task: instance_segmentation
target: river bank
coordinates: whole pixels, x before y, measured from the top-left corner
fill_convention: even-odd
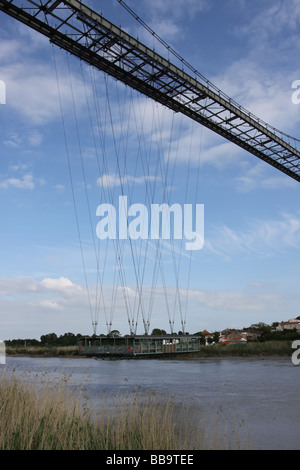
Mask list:
[[[188,425],[183,429],[180,425],[180,435],[175,424],[178,420],[175,407],[169,402],[159,402],[149,395],[146,400],[142,400],[137,395],[129,398],[125,397],[120,401],[116,395],[114,402],[116,412],[112,414],[104,404],[96,411],[85,407],[80,393],[71,393],[64,381],[54,386],[31,382],[7,374],[1,377],[0,386],[0,409],[0,450],[122,450],[126,449],[143,450],[159,450],[185,448],[201,448],[205,441],[205,432],[200,429],[196,440]]]
[[[291,347],[291,341],[269,341],[265,342],[250,342],[246,344],[240,344],[240,343],[225,345],[216,344],[208,346],[202,346],[200,351],[187,354],[164,355],[164,359],[171,359],[190,360],[202,358],[225,357],[282,357],[291,356],[293,351]],[[12,346],[6,348],[6,355],[14,357],[20,356],[39,357],[57,357],[66,358],[79,357],[79,351],[77,346],[54,346],[50,347],[42,346],[22,346],[10,347]]]
[[[300,418],[300,408],[296,406],[299,387],[299,368],[293,364],[290,357],[234,357],[200,358],[193,360],[166,360],[134,361],[130,360],[104,361],[78,357],[69,358],[47,357],[41,358],[29,357],[8,357],[3,372],[8,379],[11,374],[23,386],[29,387],[32,400],[25,407],[23,389],[12,406],[13,412],[1,413],[8,418],[7,425],[3,422],[0,428],[5,431],[7,445],[19,446],[18,436],[25,439],[26,433],[21,432],[27,422],[31,441],[25,440],[22,445],[64,448],[73,448],[77,445],[81,448],[108,448],[110,442],[100,441],[97,436],[112,435],[119,441],[110,444],[116,449],[125,444],[126,448],[135,448],[135,436],[139,436],[139,448],[144,447],[181,449],[180,443],[184,441],[184,448],[207,449],[299,449],[298,431]],[[80,406],[84,416],[106,413],[108,421],[97,421],[101,426],[91,431],[91,421],[83,423],[80,415],[71,413],[64,414],[65,405],[72,402],[68,395],[83,399]],[[124,442],[130,436],[116,433],[130,420],[130,429],[135,429],[133,440]],[[1,406],[8,406],[15,389],[3,389]],[[56,405],[50,398],[49,387],[60,400]],[[36,399],[43,396],[50,407],[48,413],[43,401],[38,404]],[[15,416],[21,417],[17,429],[12,429],[11,425],[16,425]],[[61,400],[61,390],[67,393],[67,400]],[[30,415],[23,420],[22,415],[27,410]],[[41,411],[44,418],[42,423],[39,419]],[[61,432],[58,442],[54,437]],[[78,436],[82,436],[83,441],[77,442]],[[11,424],[8,416],[15,417]],[[36,415],[32,417],[34,403]],[[148,440],[157,438],[155,444]],[[172,438],[172,442],[164,440],[164,434],[166,439]],[[144,413],[146,402],[148,411]],[[124,411],[132,413],[129,417]]]

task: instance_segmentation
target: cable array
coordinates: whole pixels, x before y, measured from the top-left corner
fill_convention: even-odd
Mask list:
[[[137,335],[140,325],[146,335],[150,334],[153,315],[157,327],[167,324],[171,333],[175,333],[176,321],[180,322],[180,331],[185,332],[188,303],[188,295],[190,268],[181,277],[182,259],[183,255],[191,264],[191,253],[184,252],[183,240],[168,240],[147,238],[134,240],[130,237],[100,240],[96,235],[96,208],[101,204],[109,204],[116,207],[121,198],[126,198],[129,207],[139,203],[150,209],[152,204],[171,204],[175,201],[183,205],[190,200],[189,188],[197,189],[199,182],[199,161],[191,185],[191,155],[193,147],[193,129],[184,121],[184,117],[175,113],[125,86],[105,74],[100,74],[92,67],[80,62],[79,71],[66,52],[66,74],[60,77],[54,46],[53,53],[58,88],[67,161],[85,283],[93,333],[106,329],[106,334],[112,334],[114,326],[123,325],[126,316],[130,335]],[[190,144],[184,164],[178,157],[180,139],[189,132]],[[71,109],[64,110],[60,80],[64,80],[70,95]],[[86,157],[86,142],[93,157]],[[67,112],[69,121],[67,127],[65,121]],[[76,149],[71,156],[70,146]],[[128,216],[126,230],[130,229]],[[192,195],[196,204],[196,191]],[[81,92],[78,100],[78,86]],[[75,79],[77,91],[74,86]]]

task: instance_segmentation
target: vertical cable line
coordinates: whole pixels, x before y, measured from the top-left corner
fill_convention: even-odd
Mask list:
[[[138,110],[140,118],[139,120],[137,114],[133,108],[134,120],[138,144],[138,149],[136,161],[136,170],[138,161],[141,162],[145,183],[145,191],[144,202],[150,204],[152,201],[150,190],[152,176],[150,172],[150,168],[152,139],[154,116],[154,112],[152,112],[152,123],[150,135],[150,139],[148,139],[148,152],[146,147],[145,136],[146,131],[144,126],[145,114],[148,101],[145,101],[145,111],[142,115],[140,104],[141,100],[140,95],[138,95]],[[144,279],[147,269],[146,271],[148,257],[149,243],[149,235],[147,240],[140,240],[140,246],[138,260],[141,290],[141,295],[145,291],[144,286]],[[145,316],[144,323],[146,326],[148,333],[150,327],[149,312],[150,304],[153,293],[153,283],[150,287],[150,294],[148,310],[148,315]],[[146,247],[143,252],[143,245],[145,241]],[[138,120],[141,124],[141,130],[138,126]],[[154,178],[155,186],[157,177],[155,174]],[[145,155],[143,155],[142,142],[143,142],[144,151]],[[136,326],[137,328],[138,315],[136,318]],[[145,257],[142,264],[142,254]],[[144,160],[146,160],[146,168],[145,165]],[[149,234],[149,225],[148,227],[148,236]]]
[[[119,240],[112,240],[114,246],[116,259],[116,263],[119,268],[114,270],[114,280],[111,298],[110,313],[109,332],[110,334],[114,314],[114,310],[118,291],[118,285],[120,281],[126,308],[130,332],[132,335],[133,327],[132,315],[130,313],[130,305],[126,280],[122,263],[123,247]],[[120,152],[120,143],[117,147],[111,109],[107,81],[107,77],[105,77],[106,99],[106,106],[109,116],[108,120],[109,120],[112,131],[114,142],[114,147],[117,158]],[[105,147],[103,144],[103,168],[108,176],[107,185],[107,190],[109,195],[109,199],[112,203],[114,199],[114,193],[109,182],[109,171],[107,163],[107,157]],[[93,89],[95,96],[94,96],[96,108],[96,112],[99,128],[101,127],[99,106],[96,92],[95,81]],[[103,171],[99,169],[99,176],[103,175]],[[121,175],[121,169],[118,174]],[[117,275],[119,279],[117,283]],[[108,240],[107,245],[108,247]]]
[[[168,289],[167,289],[164,269],[164,265],[162,259],[162,252],[164,245],[163,241],[158,238],[156,241],[156,256],[158,260],[158,266],[157,270],[154,274],[156,277],[156,282],[157,284],[158,274],[160,273],[163,289],[166,305],[169,323],[171,333],[173,334],[174,330],[174,322],[172,322],[169,303]],[[161,176],[161,180],[163,185],[162,199],[164,204],[166,200],[169,204],[171,193],[167,199],[166,195],[168,186],[167,181],[167,172],[163,168],[164,160],[161,149],[163,148],[163,139],[162,134],[163,130],[163,126],[159,124],[159,141],[157,138],[157,147],[158,145],[157,154],[157,162],[159,165]],[[169,142],[171,142],[173,130],[174,120],[174,112],[172,115],[172,121],[170,137]],[[159,227],[156,229],[159,230]],[[163,226],[162,231],[163,233]]]
[[[108,110],[108,95],[105,93],[106,98],[105,103],[104,124],[100,117],[103,113],[103,107],[100,106],[99,101],[99,97],[100,93],[97,92],[95,75],[93,73],[93,69],[91,69],[91,77],[93,89],[97,127],[99,131],[100,142],[102,150],[102,171],[99,163],[98,167],[99,171],[99,177],[110,174],[108,168],[105,133]],[[118,282],[116,282],[117,273],[116,266],[114,270],[114,280],[112,286],[109,323],[107,325],[109,335],[112,327],[116,299],[118,291],[119,281],[123,286],[122,291],[127,314],[128,322],[130,326],[129,304],[129,300],[126,294],[125,283],[124,277],[120,260],[121,258],[116,245],[116,241],[112,240],[115,253],[116,265],[119,265],[118,274]],[[114,193],[109,183],[107,189],[110,201],[113,203]],[[109,240],[107,238],[106,243],[105,262],[107,257]],[[101,282],[103,285],[104,279],[106,262],[102,274]],[[99,246],[98,255],[100,254],[100,246],[105,240],[99,240],[98,245]],[[101,196],[104,192],[104,188],[102,185],[101,190]]]
[[[69,75],[70,89],[71,92],[73,109],[75,122],[75,126],[77,138],[80,160],[81,167],[84,183],[85,194],[88,211],[88,215],[90,226],[92,236],[92,240],[95,252],[96,254],[96,248],[95,239],[92,221],[90,205],[86,179],[86,173],[84,165],[83,157],[81,140],[80,135],[78,122],[77,113],[74,95],[73,83],[71,73],[69,59],[67,53],[67,63]],[[96,335],[97,327],[96,316],[96,312],[95,310],[93,320],[93,327],[94,335]]]
[[[194,201],[195,205],[197,204],[200,175],[201,162],[202,146],[203,131],[203,127],[201,125],[200,132],[200,144],[198,154],[197,169],[196,184],[196,188]],[[189,263],[187,291],[186,296],[185,313],[185,317],[184,318],[186,323],[189,296],[190,286],[190,280],[191,270],[192,258],[193,256],[191,252]]]
[[[181,313],[181,306],[179,292],[179,288],[177,267],[176,263],[175,242],[170,235],[170,249],[173,267],[174,276],[175,280],[175,300],[173,310],[173,319],[170,320],[171,332],[174,333],[174,328],[176,308],[177,301],[178,301],[180,313]],[[172,121],[172,127],[169,142],[167,157],[162,158],[161,166],[161,170],[163,181],[164,179],[163,201],[167,201],[170,206],[171,203],[171,188],[168,189],[167,179],[168,177],[168,169],[170,161],[170,149],[172,138],[173,129],[174,121]],[[169,222],[171,231],[171,212]],[[162,145],[162,131],[160,136],[161,142],[161,147]],[[175,231],[175,219],[174,217],[173,226]],[[161,242],[161,246],[163,246],[163,242]],[[173,115],[172,115],[174,120],[174,113]]]
[[[95,316],[94,320],[95,324],[95,335],[98,324],[100,309],[100,304],[101,300],[102,300],[106,325],[108,329],[108,334],[110,333],[109,328],[109,324],[107,314],[107,310],[103,290],[103,282],[100,278],[100,267],[99,263],[100,253],[100,240],[98,240],[98,248],[96,248],[95,240],[93,240],[96,262],[97,271],[96,278],[96,288],[95,311]],[[84,83],[85,96],[87,104],[89,117],[92,136],[93,144],[96,156],[99,173],[100,175],[100,167],[99,154],[96,142],[96,137],[93,124],[91,110],[88,97],[86,81],[83,68],[82,62],[80,62],[82,75],[83,85]],[[107,245],[106,243],[105,262],[104,266],[106,265],[107,251]]]
[[[157,250],[157,255],[159,258],[159,268],[163,285],[163,290],[167,309],[169,321],[170,330],[172,334],[174,333],[175,313],[175,307],[173,310],[173,314],[172,318],[169,304],[169,297],[167,290],[166,282],[164,272],[164,265],[162,259],[162,243],[156,247],[160,248]],[[175,160],[173,164],[173,171],[171,175],[171,180],[168,184],[167,177],[166,175],[164,187],[164,200],[166,199],[169,205],[170,203],[171,193],[171,189],[173,186],[175,173],[175,169],[178,155],[178,146],[177,149]],[[171,143],[173,134],[174,118],[175,114],[173,111],[172,118],[172,131],[170,135],[167,162],[167,166],[170,167],[170,159]],[[181,118],[180,125],[177,142],[179,142],[179,136],[181,135],[182,125],[182,115]],[[170,188],[168,197],[166,198],[165,194],[168,187]],[[171,246],[172,253],[175,247],[171,245]]]
[[[130,97],[127,117],[124,112],[127,111],[127,104],[128,100],[127,95],[127,86],[125,89],[126,93],[123,99],[123,107],[121,106],[121,102],[119,94],[119,89],[116,81],[116,93],[115,93],[120,124],[120,131],[118,149],[115,144],[115,151],[117,159],[117,171],[123,196],[125,195],[123,187],[129,183],[128,178],[128,170],[127,166],[128,162],[128,143],[129,135],[130,119],[132,104],[132,94]],[[135,327],[136,294],[131,308],[130,333],[132,334],[136,334]],[[120,247],[120,263],[123,269],[123,258],[126,245],[126,240],[117,240]],[[123,167],[123,178],[120,164],[119,166],[119,157],[122,153],[124,158]],[[134,178],[133,180],[132,189],[128,188],[129,192],[129,200],[131,203],[133,188],[134,190]],[[134,259],[133,246],[131,246],[131,255],[133,261]],[[124,285],[124,290],[130,289],[130,286]],[[127,120],[127,130],[125,130],[124,122]],[[114,128],[111,123],[112,129]],[[137,169],[137,164],[135,170]]]
[[[66,152],[68,169],[70,181],[74,211],[78,235],[80,250],[83,268],[86,288],[90,313],[92,322],[93,322],[93,316],[89,288],[87,278],[85,262],[83,252],[80,228],[78,215],[75,196],[73,181],[71,166],[69,150],[67,138],[66,134],[66,130],[63,110],[59,80],[56,59],[54,45],[52,45],[54,64],[58,91],[59,103],[61,115],[62,125],[64,137]]]
[[[137,269],[137,276],[139,280],[140,290],[134,300],[134,305],[133,309],[134,315],[134,327],[135,335],[137,330],[140,305],[142,305],[143,313],[145,310],[143,295],[143,276],[141,275],[140,268],[142,257],[142,244],[140,244],[140,250],[138,250],[137,243],[131,245],[133,251],[135,244],[135,253]],[[135,187],[136,182],[135,182],[138,177],[138,165],[139,161],[143,162],[143,156],[141,152],[140,138],[138,129],[136,133],[138,142],[138,150],[135,159],[134,171],[132,176],[133,184],[128,188],[129,192],[129,202],[132,203],[133,195]],[[129,108],[130,112],[128,118],[128,127],[129,129],[131,111],[134,115],[134,119],[136,124],[133,102],[132,90],[130,90],[130,104]],[[148,325],[146,320],[144,316],[144,328],[146,324],[146,334]],[[146,195],[147,193],[148,181],[146,177],[145,185],[146,185]],[[124,166],[125,167],[124,171],[127,176],[126,160]],[[144,265],[146,260],[146,254],[144,257]],[[128,137],[128,131],[127,129],[127,139]],[[125,152],[126,157],[128,152]],[[146,176],[144,172],[144,178]]]
[[[110,100],[108,100],[108,104],[109,114],[112,132],[115,151],[117,163],[117,169],[120,182],[121,192],[123,197],[125,195],[124,191],[124,187],[123,180],[121,172],[119,158],[119,154],[116,143],[116,139],[114,127],[113,122]],[[135,259],[133,253],[132,241],[130,237],[129,236],[129,240],[132,258],[135,276],[137,286],[137,290],[139,299],[139,307],[141,310],[142,315],[145,329],[145,333],[147,334],[147,330],[144,319],[143,305],[141,296],[141,292],[137,273],[137,269]],[[105,81],[107,95],[108,97],[108,90],[107,81]]]
[[[130,332],[130,334],[133,334],[132,327],[132,316],[130,310],[130,304],[127,289],[127,285],[123,267],[122,262],[122,251],[120,251],[120,245],[118,240],[113,240],[115,251],[116,257],[116,261],[119,267],[119,276],[121,283],[123,296],[126,308],[127,316]],[[111,128],[113,137],[113,143],[115,152],[117,159],[117,165],[118,163],[118,157],[116,141],[113,122],[112,117],[111,107],[108,89],[107,81],[107,77],[105,75],[104,80],[106,95],[106,102],[108,113],[108,119],[110,123]],[[113,203],[113,193],[111,189],[110,185],[108,185],[108,190],[110,194],[110,199]],[[112,299],[116,300],[115,299],[114,294],[117,295],[117,286],[113,291]],[[113,315],[113,310],[111,310],[111,315]],[[113,308],[113,301],[111,306]],[[120,176],[120,170],[119,172],[119,178]],[[120,182],[121,184],[121,177]]]
[[[102,170],[101,169],[101,165],[99,157],[98,147],[96,141],[96,136],[93,128],[93,135],[95,139],[95,147],[97,158],[97,163],[98,167],[99,177],[101,177],[102,171],[106,172],[107,172],[106,150],[105,135],[103,128],[102,121],[100,117],[101,113],[99,109],[100,107],[98,101],[98,95],[96,87],[96,81],[93,67],[89,67],[91,84],[92,89],[93,93],[93,100],[95,111],[95,116],[98,134],[100,142],[100,146],[102,153]],[[104,255],[104,263],[102,269],[102,275],[99,281],[100,273],[99,274],[98,281],[100,284],[101,288],[103,305],[105,316],[107,332],[108,336],[110,334],[112,325],[112,307],[113,303],[111,303],[110,310],[110,320],[108,320],[104,298],[103,289],[104,278],[108,253],[108,242],[106,239],[106,247]],[[99,269],[100,271],[100,256],[101,248],[104,243],[104,239],[101,242],[99,238],[98,243],[97,257]],[[106,120],[107,104],[104,109],[104,123]],[[100,200],[102,200],[102,196],[104,191],[102,187],[100,189]],[[100,307],[100,297],[99,299],[97,309],[99,317]]]
[[[185,194],[185,203],[187,203],[188,185],[190,175],[191,163],[192,146],[193,138],[194,126],[192,122],[191,138],[190,141],[189,158],[188,165],[187,182]],[[180,312],[181,316],[182,328],[183,333],[185,333],[186,318],[186,314],[184,317],[183,313],[182,306],[180,303]],[[181,259],[182,247],[181,247],[179,263],[178,271],[178,273],[180,269]],[[189,283],[190,269],[189,272],[187,279],[187,285],[189,285]],[[181,244],[182,246],[182,242],[181,240]],[[191,257],[190,255],[190,259],[191,261]]]
[[[151,293],[148,312],[148,317],[147,322],[150,327],[151,319],[155,294],[157,285],[158,275],[160,271],[165,296],[166,306],[170,324],[170,313],[168,302],[166,285],[161,257],[162,243],[159,237],[155,242],[155,261],[153,269],[152,282]],[[153,147],[153,140],[156,140],[157,148],[156,156],[155,173],[155,180],[154,180],[152,193],[151,202],[155,203],[155,192],[157,188],[158,174],[159,169],[161,170],[162,157],[162,141],[161,137],[162,131],[163,126],[159,124],[159,132],[155,118],[155,108],[158,106],[153,102],[152,115],[152,123],[151,136],[150,147],[148,157],[148,167],[149,169],[151,155],[151,151]],[[164,182],[163,173],[161,171],[160,180],[162,182]],[[160,135],[160,140],[158,139],[158,135]]]
[[[151,204],[152,200],[151,198],[149,186],[151,185],[150,162],[150,155],[152,144],[152,137],[154,117],[154,113],[152,111],[152,123],[151,132],[150,143],[147,160],[147,168],[145,168],[143,154],[142,156],[141,140],[140,133],[137,124],[137,117],[135,113],[135,122],[136,130],[138,137],[138,145],[139,157],[142,164],[143,173],[145,176],[145,203]],[[151,312],[152,314],[151,306],[152,300],[154,296],[154,285],[153,281],[151,286],[149,286],[150,290],[150,294],[148,308],[148,313],[145,319],[146,324],[149,332],[151,321]],[[143,289],[147,263],[148,258],[149,242],[149,225],[148,227],[148,237],[146,241],[146,248],[144,252],[144,260],[142,270],[142,278],[141,284]],[[145,129],[144,126],[144,119],[145,118],[141,117],[141,123],[142,125],[141,134],[144,138]],[[140,255],[139,259],[141,262],[142,256],[142,240],[140,246]],[[138,99],[139,105],[139,111],[141,115],[140,102],[140,98]],[[157,176],[155,176],[154,179],[156,187],[156,180]],[[154,270],[157,263],[157,260],[154,264]],[[145,108],[146,110],[146,103]]]

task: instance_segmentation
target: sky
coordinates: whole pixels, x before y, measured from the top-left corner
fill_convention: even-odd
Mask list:
[[[138,320],[137,333],[143,333],[143,317],[150,322],[149,329],[162,328],[169,332],[171,324],[176,332],[184,328],[189,333],[247,327],[258,322],[270,324],[300,316],[300,187],[298,182],[198,124],[167,109],[51,45],[47,39],[0,12],[0,79],[5,85],[5,99],[0,106],[0,335],[0,339],[35,338],[54,331],[58,336],[66,332],[92,334],[94,321],[98,322],[97,333],[107,333],[107,328],[117,329],[123,334],[129,334],[129,323]],[[128,0],[128,6],[190,64],[225,93],[264,121],[299,139],[300,104],[293,104],[292,82],[300,79],[299,50],[300,3],[296,0]],[[96,208],[105,203],[118,207],[119,196],[126,196],[129,204],[170,203],[204,205],[204,247],[197,251],[186,251],[182,240],[98,240],[96,229],[100,219]],[[89,0],[84,3],[163,55],[169,55],[124,9],[116,0]]]

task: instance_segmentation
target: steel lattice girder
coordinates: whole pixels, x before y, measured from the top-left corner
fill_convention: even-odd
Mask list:
[[[278,169],[294,179],[300,182],[300,153],[290,142],[296,143],[296,140],[263,122],[229,98],[199,74],[195,78],[173,64],[77,0],[9,0],[0,0],[0,10],[48,37],[52,43],[146,95],[175,111],[186,115]]]

